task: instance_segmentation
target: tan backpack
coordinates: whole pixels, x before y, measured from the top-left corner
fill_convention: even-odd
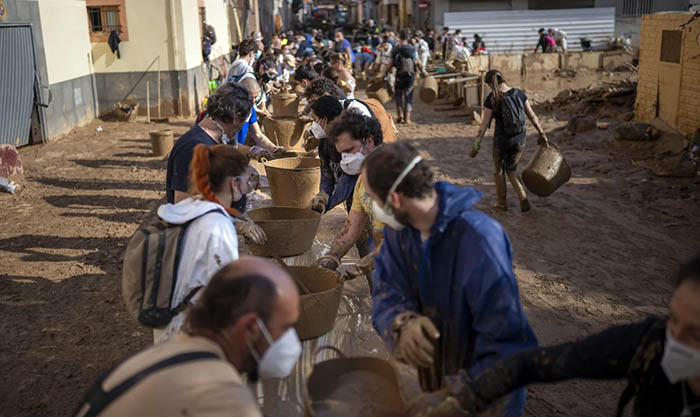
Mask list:
[[[218,212],[224,215],[221,209],[215,209],[205,213],[182,224],[172,224],[162,221],[141,228],[132,235],[125,252],[122,275],[122,294],[127,309],[131,316],[144,326],[155,328],[166,327],[173,317],[188,307],[193,296],[200,290],[201,286],[193,289],[178,306],[171,308],[173,295],[177,282],[177,274],[186,228],[196,219],[212,212]]]
[[[379,100],[369,98],[364,100],[350,99],[346,99],[343,104],[345,109],[348,108],[352,101],[356,101],[362,104],[367,108],[371,115],[377,119],[381,125],[384,143],[391,143],[396,141],[396,129],[392,117],[386,110]]]

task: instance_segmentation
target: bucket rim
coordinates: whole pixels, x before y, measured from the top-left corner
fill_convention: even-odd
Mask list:
[[[288,157],[279,158],[262,162],[265,168],[269,167],[275,169],[285,170],[292,171],[296,171],[317,170],[320,166],[320,160],[317,158],[307,157],[293,156]],[[278,161],[290,160],[288,159],[299,159],[301,163],[301,161],[305,160],[309,160],[318,161],[318,166],[308,167],[285,168],[276,166],[272,164]]]
[[[308,294],[302,294],[298,296],[301,298],[303,297],[314,296],[333,292],[344,289],[344,281],[340,282],[337,277],[337,276],[333,271],[327,270],[327,271],[335,276],[335,286],[332,288],[326,290],[315,292]],[[288,268],[292,270],[296,269],[307,268],[311,268],[316,270],[321,269],[326,269],[319,266],[309,265],[305,266],[297,265],[288,265]]]

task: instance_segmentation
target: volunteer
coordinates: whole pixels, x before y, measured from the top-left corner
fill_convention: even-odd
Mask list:
[[[236,142],[235,137],[241,126],[245,123],[253,105],[252,98],[245,88],[235,84],[227,83],[219,87],[209,98],[207,104],[206,115],[187,132],[178,139],[172,149],[168,158],[166,176],[166,202],[171,203],[177,203],[190,197],[190,180],[189,171],[195,147],[199,144],[209,145],[228,144],[245,156],[255,155],[262,156],[262,151],[256,151],[256,147],[249,148]],[[253,242],[260,244],[265,241],[263,231],[247,218],[243,217],[235,223],[236,231]],[[245,201],[245,195],[233,200],[233,204],[239,201],[239,213],[243,208],[240,203]]]
[[[184,224],[191,221],[183,241],[177,276],[182,278],[176,283],[171,306],[178,306],[195,287],[205,286],[212,275],[225,264],[238,258],[238,241],[233,216],[240,216],[239,212],[235,209],[230,208],[233,202],[239,200],[252,190],[248,160],[231,146],[223,145],[206,146],[201,144],[195,147],[190,170],[193,188],[198,194],[180,201],[176,204],[166,204],[159,207],[158,214],[160,219],[171,224]],[[165,329],[154,329],[154,338],[156,343],[163,341],[179,330],[184,320],[184,313],[180,312]],[[249,231],[258,242],[266,243],[266,237],[262,229],[254,225],[246,224],[254,229]]]
[[[328,252],[318,260],[319,265],[330,270],[337,270],[341,265],[341,258],[357,243],[361,258],[359,265],[350,267],[351,272],[341,268],[340,273],[348,272],[351,276],[365,275],[370,279],[369,271],[374,267],[374,249],[379,247],[381,243],[384,225],[375,218],[372,208],[371,200],[365,191],[365,186],[362,180],[358,180],[353,191],[351,208],[339,235],[333,241]],[[383,144],[382,129],[377,119],[367,117],[352,110],[346,110],[335,120],[329,124],[326,132],[331,142],[341,156],[340,166],[346,175],[359,175],[364,158]],[[363,245],[362,242],[373,242],[369,245]]]
[[[356,81],[349,70],[346,67],[346,58],[343,54],[335,53],[330,56],[330,66],[324,70],[324,76],[331,79],[344,91],[348,98],[354,98],[354,94],[356,86]]]
[[[441,388],[442,376],[454,374],[466,368],[471,375],[477,375],[497,360],[536,346],[537,342],[520,303],[517,285],[512,268],[512,251],[506,232],[499,223],[473,208],[482,194],[469,187],[459,187],[446,182],[434,182],[432,170],[409,144],[398,142],[385,145],[368,155],[364,162],[360,180],[372,202],[375,218],[386,225],[383,243],[377,257],[373,276],[372,303],[373,325],[396,359],[418,368],[419,380],[424,390],[431,391]],[[525,402],[525,390],[521,388],[504,401],[503,416],[521,416]]]
[[[416,64],[417,58],[417,53],[415,47],[408,42],[409,38],[408,30],[403,29],[400,33],[400,43],[392,49],[392,54],[390,62],[385,73],[385,77],[389,78],[391,69],[396,68],[396,75],[394,87],[398,118],[398,123],[411,123],[412,96],[413,96],[415,76],[417,68],[420,67]]]
[[[311,116],[313,120],[311,130],[312,135],[319,140],[318,149],[318,154],[321,161],[321,176],[320,191],[312,200],[311,209],[323,213],[344,202],[348,211],[352,205],[352,196],[358,175],[348,175],[340,168],[341,156],[327,137],[325,130],[331,122],[337,118],[343,111],[343,106],[337,99],[331,96],[323,96],[313,101],[311,108]]]
[[[248,119],[237,134],[236,139],[239,144],[244,144],[250,130],[252,141],[256,146],[272,153],[280,153],[285,151],[284,147],[275,145],[262,131],[258,119],[258,112],[254,105]],[[254,76],[250,75],[243,78],[238,84],[244,87],[251,94],[254,103],[261,93],[261,88]]]
[[[339,100],[344,110],[354,110],[365,116],[378,119],[382,130],[383,137],[383,141],[388,142],[392,142],[396,141],[396,134],[397,130],[392,118],[386,110],[384,106],[378,100],[370,98],[363,100],[344,98],[338,94],[338,90],[331,80],[321,77],[311,82],[305,93],[310,106],[318,98],[326,95],[334,97]]]
[[[495,363],[478,376],[471,377],[463,371],[447,379],[447,390],[418,398],[411,415],[451,416],[456,414],[459,406],[471,416],[486,409],[499,398],[511,391],[535,383],[553,383],[575,378],[596,379],[626,379],[628,384],[619,401],[616,416],[621,417],[626,406],[634,398],[632,415],[639,417],[700,417],[700,254],[681,268],[675,279],[675,290],[670,302],[670,317],[649,317],[641,322],[613,327],[579,341],[525,351]]]
[[[254,75],[254,62],[262,56],[262,51],[258,49],[257,42],[252,39],[247,38],[242,40],[238,47],[239,56],[232,64],[227,74],[226,80],[232,83],[236,83],[241,80],[244,75],[249,73]]]
[[[497,201],[493,207],[507,211],[505,174],[507,175],[519,199],[521,211],[526,213],[531,208],[525,189],[516,172],[518,164],[521,158],[525,146],[526,136],[525,116],[529,119],[539,134],[538,145],[548,145],[548,139],[526,95],[521,89],[508,87],[504,75],[499,71],[494,69],[487,72],[485,76],[485,81],[492,91],[486,98],[484,115],[476,138],[470,156],[475,157],[480,149],[483,138],[490,125],[492,118],[496,120],[492,149],[492,156],[494,164],[494,177],[497,194]]]
[[[254,396],[244,380],[244,374],[249,382],[254,382],[259,378],[279,378],[288,376],[301,354],[301,345],[294,328],[299,316],[299,295],[291,277],[279,266],[263,258],[246,257],[226,265],[212,277],[199,302],[189,310],[185,331],[166,342],[149,348],[130,357],[99,378],[84,398],[74,416],[125,417],[150,416],[154,417],[179,415],[216,417],[221,416],[262,417],[262,413]]]

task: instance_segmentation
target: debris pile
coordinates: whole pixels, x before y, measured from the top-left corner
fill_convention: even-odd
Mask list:
[[[555,111],[570,114],[575,114],[579,116],[587,115],[597,119],[614,119],[624,121],[631,121],[634,115],[633,110],[636,96],[637,82],[625,80],[617,82],[610,82],[604,81],[596,82],[586,88],[578,89],[564,89],[553,99],[540,103],[535,106],[537,112],[542,113]]]

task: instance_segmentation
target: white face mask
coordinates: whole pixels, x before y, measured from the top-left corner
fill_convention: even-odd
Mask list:
[[[393,211],[390,207],[389,201],[391,195],[402,182],[405,178],[422,159],[420,156],[416,156],[398,176],[391,186],[388,192],[386,201],[384,203],[384,207],[381,206],[373,200],[373,213],[376,219],[393,229],[399,231],[405,228],[407,226],[397,220]]]
[[[353,153],[352,154],[346,153],[341,154],[341,158],[340,167],[346,174],[351,175],[358,175],[361,171],[362,164],[365,156],[361,152]]]
[[[700,351],[684,344],[674,339],[671,335],[668,329],[666,331],[666,343],[661,363],[662,368],[671,383],[674,384],[680,381],[700,377]]]
[[[249,342],[249,348],[253,356],[258,363],[258,372],[261,378],[283,378],[289,375],[294,367],[300,356],[302,351],[302,347],[294,328],[290,328],[278,339],[273,341],[271,336],[264,323],[258,318],[258,324],[265,338],[270,345],[261,358],[253,346]]]
[[[227,144],[231,142],[231,139],[226,132],[221,124],[217,121],[212,119],[217,127],[219,128],[222,134],[221,140],[223,144]]]
[[[312,134],[316,139],[320,139],[325,138],[327,137],[324,128],[318,123],[314,121],[312,124],[310,129]]]

